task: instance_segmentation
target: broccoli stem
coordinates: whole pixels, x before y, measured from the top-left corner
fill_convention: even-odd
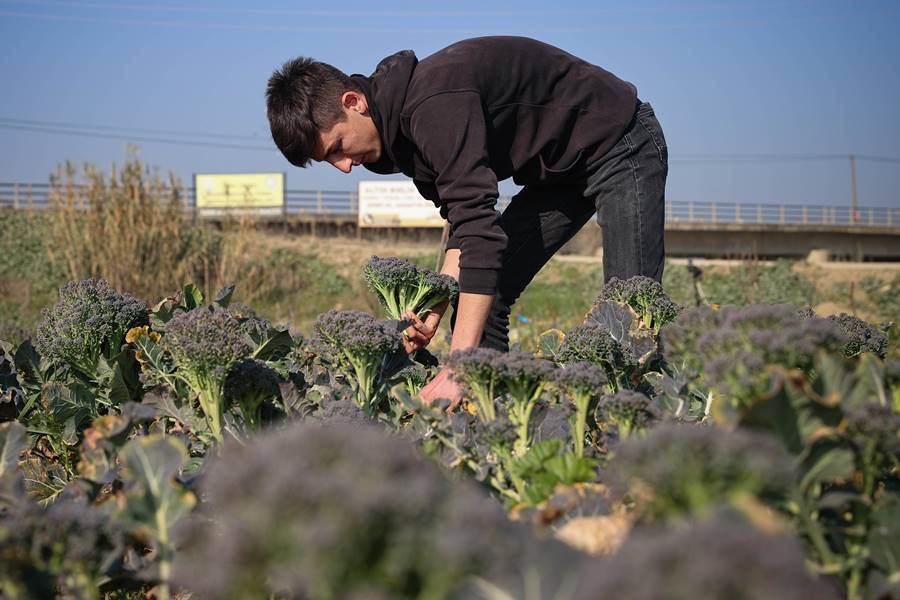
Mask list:
[[[517,427],[517,439],[514,445],[514,451],[517,456],[525,455],[530,445],[529,432],[530,417],[543,388],[543,383],[538,383],[532,390],[530,384],[515,386],[510,391],[513,401],[509,411],[510,419]]]
[[[576,408],[576,412],[572,426],[573,431],[574,453],[579,458],[583,457],[585,444],[585,435],[587,416],[591,399],[590,393],[580,392],[575,392],[572,399]]]
[[[192,381],[188,381],[188,385],[197,393],[201,410],[210,429],[216,441],[221,443],[223,439],[222,433],[224,382],[216,378],[212,378],[205,375],[197,375]]]

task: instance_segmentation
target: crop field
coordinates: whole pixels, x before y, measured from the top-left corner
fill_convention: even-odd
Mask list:
[[[134,160],[108,175],[88,167],[83,188],[69,185],[76,172],[70,164],[57,175],[52,207],[40,212],[0,212],[0,597],[101,599],[478,599],[487,600],[900,598],[900,355],[896,322],[900,317],[900,277],[886,268],[837,271],[788,262],[703,265],[667,264],[662,286],[641,278],[607,282],[596,261],[551,260],[515,305],[510,323],[511,353],[477,349],[450,354],[444,333],[412,356],[403,351],[402,317],[453,299],[457,287],[434,272],[434,248],[392,243],[389,258],[371,257],[385,246],[353,239],[291,238],[238,221],[215,227],[179,221],[179,192]],[[422,404],[418,391],[448,365],[466,393],[460,406]]]
[[[334,308],[320,312],[303,335],[259,315],[230,284],[210,294],[191,284],[150,304],[97,278],[72,280],[16,342],[0,342],[0,588],[3,598],[549,599],[638,598],[900,598],[900,372],[893,324],[842,314],[820,316],[806,303],[707,303],[699,298],[727,292],[669,278],[665,287],[645,278],[587,282],[601,291],[589,308],[549,324],[537,296],[522,301],[532,319],[517,320],[518,342],[509,354],[479,348],[447,354],[440,343],[409,356],[402,347],[403,316],[455,298],[455,282],[406,259],[371,257],[355,275],[370,309]],[[466,395],[460,406],[422,404],[417,393],[444,366],[451,366]],[[880,282],[867,291],[871,315],[894,311],[894,285]],[[733,293],[752,290],[747,273]],[[770,294],[757,278],[757,294]]]

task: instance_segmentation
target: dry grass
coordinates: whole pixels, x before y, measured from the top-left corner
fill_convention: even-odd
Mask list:
[[[61,166],[51,178],[51,208],[48,212],[48,234],[43,243],[49,258],[62,266],[67,279],[106,278],[114,288],[148,299],[161,297],[179,288],[185,282],[201,278],[200,283],[212,284],[219,267],[220,237],[200,228],[185,227],[182,188],[172,175],[166,182],[132,155],[120,169],[113,165],[108,176],[94,165],[85,164],[81,172],[71,163]]]

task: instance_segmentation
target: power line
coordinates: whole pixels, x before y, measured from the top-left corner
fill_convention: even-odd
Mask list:
[[[119,132],[133,132],[168,135],[206,137],[222,139],[233,139],[259,141],[264,139],[257,135],[213,133],[196,131],[139,128],[131,127],[64,122],[54,121],[46,121],[0,117],[0,123],[5,123],[46,127],[59,127]]]
[[[275,150],[274,146],[259,146],[208,142],[159,137],[151,137],[127,135],[128,131],[151,133],[165,133],[182,136],[196,136],[227,139],[260,139],[255,136],[157,129],[132,128],[104,125],[83,125],[53,121],[43,121],[0,117],[0,128],[41,133],[61,134],[65,135],[157,143],[244,150],[267,151]],[[686,153],[670,158],[670,162],[683,164],[803,162],[847,161],[851,154],[806,154],[748,153],[696,154]],[[854,154],[854,160],[895,164],[900,164],[900,158],[875,155],[862,155]],[[102,133],[101,131],[120,132],[118,133]]]
[[[67,135],[81,137],[123,140],[129,142],[156,143],[223,149],[247,150],[272,152],[276,150],[275,146],[257,146],[184,140],[167,138],[136,136],[132,136],[120,134],[81,131],[48,127],[8,124],[0,123],[0,129],[6,129],[33,132]]]

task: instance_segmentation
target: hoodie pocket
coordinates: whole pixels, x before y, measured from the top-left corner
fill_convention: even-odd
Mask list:
[[[580,164],[584,152],[580,150],[576,155],[574,159],[570,161],[568,165],[564,167],[558,167],[556,164],[551,167],[546,164],[544,157],[539,154],[538,156],[540,167],[540,177],[541,181],[557,181],[565,176],[577,171],[577,168]]]

